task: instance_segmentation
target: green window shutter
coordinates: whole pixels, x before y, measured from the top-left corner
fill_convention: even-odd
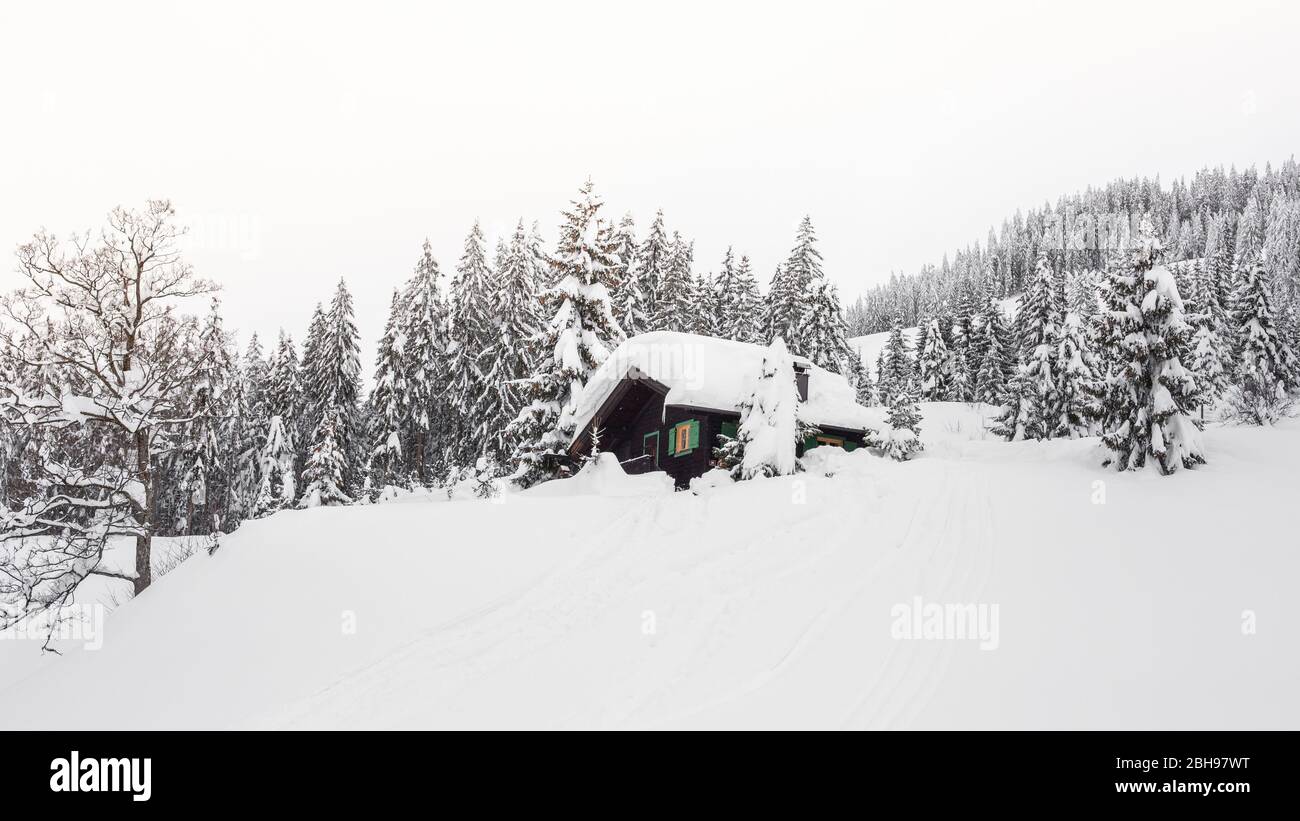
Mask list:
[[[846,440],[844,444],[844,451],[850,452],[854,450],[858,447],[857,443],[850,440]]]
[[[721,422],[721,434],[730,439],[736,439],[738,434],[738,427],[737,423],[728,421]]]
[[[669,451],[670,455],[680,456],[691,452],[698,447],[699,439],[699,422],[695,420],[688,420],[675,425],[670,431],[670,438]],[[687,441],[685,447],[677,449],[676,445],[683,430],[686,432]]]
[[[806,451],[818,447],[819,444],[814,435],[808,435],[804,441],[804,450]]]

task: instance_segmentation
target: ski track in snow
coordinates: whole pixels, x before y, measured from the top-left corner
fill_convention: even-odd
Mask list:
[[[925,602],[978,603],[993,568],[994,542],[990,500],[967,470],[950,464],[945,471],[943,492],[936,494],[927,505],[919,505],[900,550],[905,561],[916,562],[917,592]],[[942,681],[959,643],[954,641],[911,641],[896,641],[875,684],[856,703],[844,722],[851,728],[880,729],[904,727],[922,711]],[[978,525],[968,533],[960,527],[973,522]]]

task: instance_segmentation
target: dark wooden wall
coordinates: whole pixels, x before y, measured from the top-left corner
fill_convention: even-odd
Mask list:
[[[673,406],[666,408],[666,417],[662,426],[660,467],[672,477],[678,487],[687,487],[691,478],[702,475],[710,469],[714,461],[713,450],[717,444],[717,436],[721,431],[721,422],[727,419],[738,421],[738,414],[728,415]],[[683,454],[671,455],[667,453],[669,435],[676,424],[695,419],[700,425],[698,448]]]
[[[669,406],[665,409],[663,395],[643,385],[633,385],[606,420],[600,421],[603,428],[600,450],[614,453],[628,473],[642,473],[658,470],[668,473],[679,488],[688,487],[690,479],[707,472],[714,464],[713,452],[724,422],[738,423],[739,414]],[[669,443],[674,425],[689,420],[698,421],[700,426],[698,446],[689,452],[678,454],[669,454]],[[653,432],[659,432],[657,467],[651,459],[635,459],[642,455],[644,436]],[[826,432],[862,444],[862,435],[857,432],[827,428]],[[797,450],[801,455],[804,449],[802,445]]]

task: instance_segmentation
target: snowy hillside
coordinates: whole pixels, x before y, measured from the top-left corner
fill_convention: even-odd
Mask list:
[[[877,358],[888,340],[889,331],[857,337],[852,337],[847,340],[852,349],[857,351],[874,378],[878,376],[876,369]],[[998,301],[999,307],[1008,320],[1014,319],[1020,297],[1016,296]],[[903,334],[911,350],[915,352],[919,339],[919,329],[915,327],[903,328]]]
[[[864,451],[815,450],[810,474],[675,492],[652,476],[587,475],[495,501],[413,500],[409,503],[291,511],[247,523],[212,556],[199,553],[106,619],[104,649],[40,658],[35,642],[0,641],[0,728],[459,727],[1154,727],[1299,729],[1300,604],[1280,580],[1300,577],[1295,538],[1274,515],[1294,505],[1300,425],[1209,430],[1210,465],[1170,477],[1102,472],[1091,440],[1007,443],[986,438],[980,413],[965,405],[922,405],[926,454],[899,464]],[[969,641],[892,638],[893,610],[917,601],[998,605],[995,648]],[[1242,635],[1245,610],[1258,614],[1258,634]],[[90,682],[113,703],[86,696]]]
[[[890,332],[886,331],[848,339],[849,346],[858,352],[863,361],[864,366],[869,370],[873,378],[878,378],[877,366],[877,359],[887,343]],[[903,334],[911,350],[915,351],[918,344],[919,330],[916,326],[903,329]]]

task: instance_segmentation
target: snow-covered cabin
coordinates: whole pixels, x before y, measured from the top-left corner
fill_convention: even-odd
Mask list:
[[[735,436],[742,404],[754,389],[766,350],[763,346],[685,333],[653,332],[633,337],[618,347],[593,375],[575,401],[575,431],[568,454],[575,459],[592,451],[594,435],[599,451],[614,453],[629,474],[664,470],[682,487],[714,466],[713,450],[720,435]],[[795,357],[796,380],[801,401],[801,416],[821,430],[799,446],[801,451],[824,444],[852,449],[863,445],[867,431],[879,425],[870,411],[856,403],[855,394],[843,376],[818,367],[802,357]]]

